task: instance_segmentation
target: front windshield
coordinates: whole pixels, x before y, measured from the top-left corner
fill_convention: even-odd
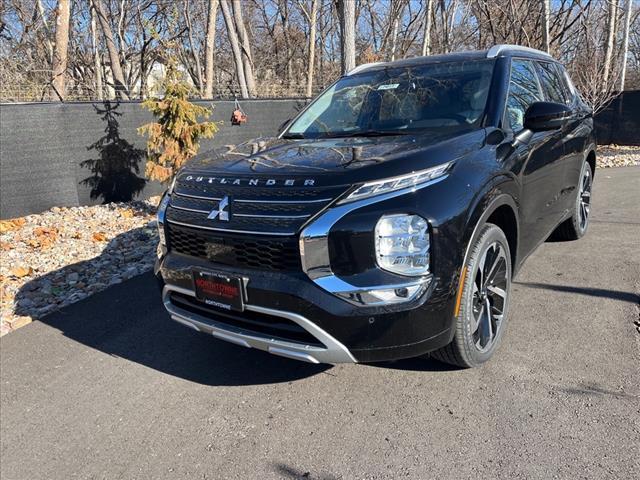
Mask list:
[[[343,77],[321,95],[292,124],[283,136],[287,138],[309,138],[369,135],[400,134],[432,129],[445,130],[466,129],[480,125],[487,100],[494,62],[492,59],[479,61],[436,63],[407,67],[387,68]]]

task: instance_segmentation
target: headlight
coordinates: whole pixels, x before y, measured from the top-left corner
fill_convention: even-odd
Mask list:
[[[157,217],[156,215],[158,231],[161,246],[166,246],[166,241],[164,229],[165,217],[167,208],[169,204],[170,198],[168,191],[163,196],[158,206],[157,211]]]
[[[417,188],[428,182],[444,176],[448,173],[453,162],[448,162],[441,165],[428,169],[400,176],[366,183],[358,187],[339,203],[345,203],[377,195],[407,188]]]
[[[377,264],[383,269],[397,274],[414,276],[429,274],[430,247],[428,222],[418,215],[398,214],[382,216],[375,226],[375,243]]]

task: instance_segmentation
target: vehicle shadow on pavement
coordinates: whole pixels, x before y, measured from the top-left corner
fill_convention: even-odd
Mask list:
[[[171,320],[162,305],[157,283],[153,275],[149,272],[116,285],[41,318],[41,322],[59,330],[68,338],[108,354],[141,364],[164,373],[205,385],[222,385],[235,386],[286,382],[311,376],[332,368],[327,365],[316,365],[293,361],[262,352],[233,345],[191,330]]]
[[[640,303],[640,295],[632,292],[628,292],[588,287],[579,287],[564,285],[549,284],[530,282],[514,282],[514,284],[535,289],[543,289],[561,292],[584,295],[602,298],[607,298],[635,304]]]

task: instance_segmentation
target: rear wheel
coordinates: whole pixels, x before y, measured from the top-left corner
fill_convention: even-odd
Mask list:
[[[576,240],[581,238],[586,232],[589,222],[589,218],[591,207],[591,198],[593,178],[593,173],[588,162],[585,161],[582,167],[576,200],[572,217],[561,224],[554,232],[553,237],[559,240]]]
[[[503,231],[495,224],[486,224],[482,228],[478,237],[473,245],[463,270],[463,283],[455,325],[455,336],[450,344],[432,353],[432,357],[444,362],[463,367],[478,367],[490,359],[499,345],[506,326],[511,282],[511,259],[508,241]]]

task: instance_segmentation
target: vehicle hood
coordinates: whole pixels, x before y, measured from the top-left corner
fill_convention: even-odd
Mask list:
[[[349,184],[389,177],[424,169],[453,160],[482,147],[485,137],[483,128],[461,133],[450,134],[422,133],[415,135],[400,135],[396,136],[316,139],[294,139],[260,138],[242,143],[236,146],[227,146],[202,153],[193,158],[184,168],[182,172],[231,177],[244,176],[282,178],[291,176],[318,178],[322,184]]]

